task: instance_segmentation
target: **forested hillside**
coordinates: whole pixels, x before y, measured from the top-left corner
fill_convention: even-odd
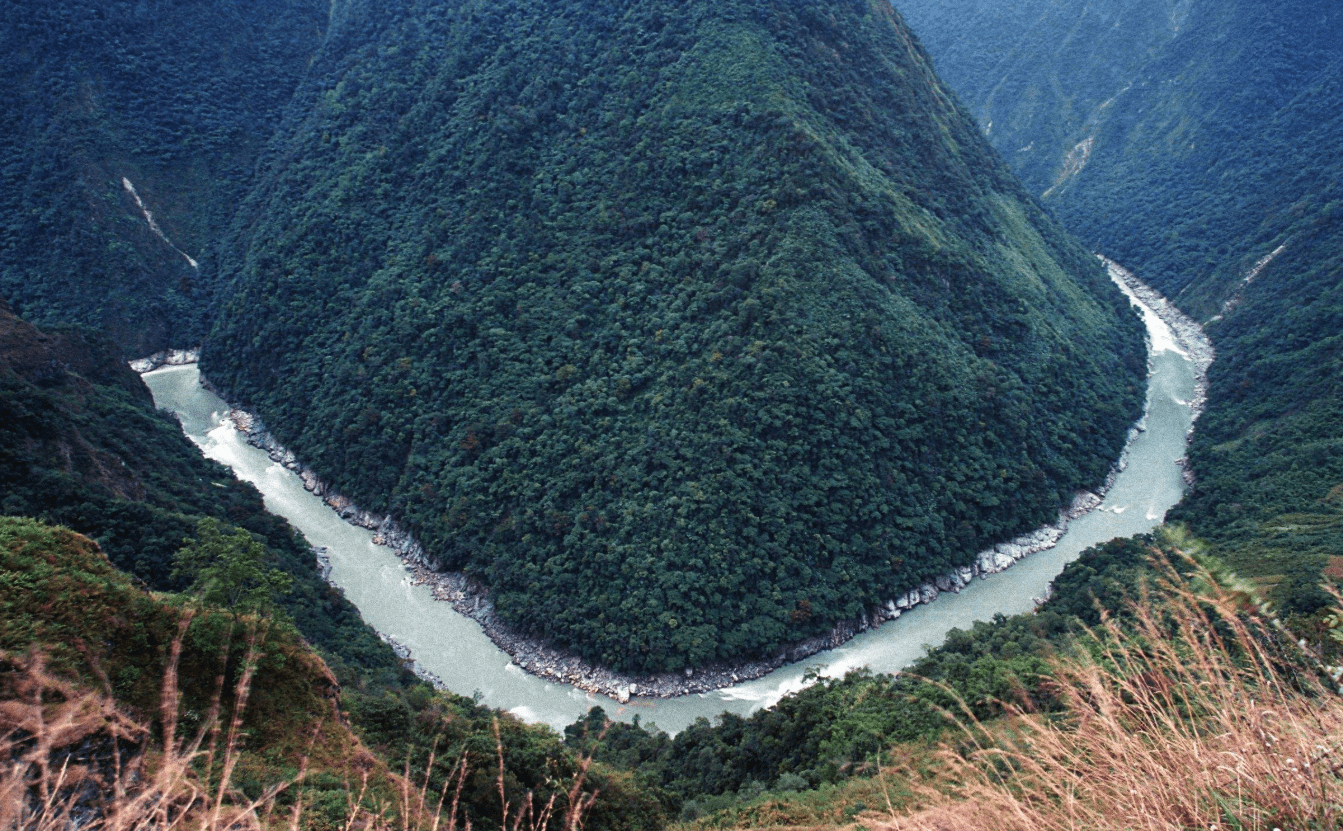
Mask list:
[[[217,266],[227,289],[203,360],[206,373],[233,398],[258,410],[282,441],[344,493],[402,519],[444,564],[485,581],[507,623],[611,667],[650,671],[758,654],[812,634],[972,557],[974,551],[1051,519],[1076,490],[1102,481],[1140,407],[1144,362],[1139,322],[1087,252],[1067,239],[1022,190],[931,71],[926,57],[885,2],[513,2],[403,3],[348,8],[307,78],[260,181],[222,243]]]
[[[1283,5],[1257,0],[1132,0],[1117,3],[902,0],[900,6],[934,57],[935,64],[979,118],[992,141],[1036,193],[1085,241],[1132,268],[1206,325],[1220,356],[1211,373],[1210,405],[1190,449],[1197,487],[1177,516],[1225,547],[1228,560],[1245,573],[1284,582],[1287,595],[1310,585],[1330,556],[1343,556],[1343,518],[1337,490],[1343,483],[1339,332],[1343,267],[1343,8],[1321,0]],[[1323,602],[1318,592],[1305,591],[1302,608]]]
[[[258,154],[269,138],[324,31],[329,3],[318,0],[185,0],[11,0],[0,6],[0,291],[25,318],[42,325],[76,323],[109,331],[127,353],[142,356],[166,347],[195,347],[203,336],[210,288],[189,260],[202,261],[253,177]],[[151,212],[159,232],[150,227],[143,210]]]

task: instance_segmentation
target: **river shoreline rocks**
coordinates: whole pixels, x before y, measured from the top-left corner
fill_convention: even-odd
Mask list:
[[[143,374],[167,366],[183,366],[198,363],[200,354],[200,348],[185,350],[169,350],[161,351],[144,358],[133,360],[128,362],[131,369],[138,374]]]
[[[528,673],[626,703],[633,698],[667,698],[712,691],[764,676],[777,669],[839,646],[863,632],[896,619],[917,606],[934,602],[943,592],[959,593],[975,579],[1002,572],[1031,554],[1055,547],[1071,522],[1096,509],[1127,464],[1130,446],[1145,427],[1146,413],[1130,431],[1125,448],[1103,485],[1094,491],[1080,491],[1054,523],[979,552],[970,563],[933,578],[864,611],[859,618],[838,622],[829,632],[782,648],[766,659],[716,664],[654,675],[623,675],[597,666],[513,632],[499,620],[485,587],[463,574],[445,572],[441,562],[427,551],[393,517],[365,511],[324,482],[271,434],[258,416],[233,406],[227,417],[248,443],[265,451],[271,460],[297,473],[306,489],[321,499],[348,523],[373,531],[373,541],[392,550],[403,562],[415,584],[429,586],[432,596],[477,622],[495,645],[512,657],[513,663]],[[1112,277],[1123,284],[1172,328],[1180,344],[1194,358],[1199,382],[1193,410],[1196,419],[1206,399],[1206,370],[1212,359],[1212,348],[1201,328],[1127,271],[1106,260]],[[188,364],[188,352],[157,355],[131,364],[142,373],[161,366]],[[406,648],[392,641],[393,648],[426,680],[443,687],[442,681],[416,664]],[[313,551],[324,577],[330,574],[330,562],[322,550]]]
[[[1206,408],[1208,391],[1208,372],[1216,356],[1215,349],[1202,327],[1178,309],[1173,303],[1136,277],[1131,271],[1101,255],[1100,258],[1112,279],[1126,287],[1133,297],[1149,308],[1170,327],[1178,344],[1189,356],[1194,368],[1195,380],[1194,396],[1189,403],[1191,411],[1190,435],[1197,421]],[[1196,480],[1186,455],[1175,462],[1182,470],[1186,485],[1192,487]]]
[[[842,645],[860,633],[897,619],[916,606],[933,602],[944,592],[958,593],[976,579],[1002,572],[1030,554],[1054,547],[1072,521],[1096,509],[1126,463],[1127,448],[1098,492],[1079,492],[1055,523],[980,552],[971,564],[938,576],[865,611],[859,618],[839,622],[827,633],[783,647],[768,658],[741,662],[712,664],[676,672],[647,675],[625,675],[600,667],[514,632],[499,619],[485,587],[462,573],[447,572],[393,517],[367,512],[326,484],[273,437],[258,416],[234,406],[226,417],[248,443],[267,452],[271,460],[297,473],[305,487],[350,524],[373,531],[373,542],[391,549],[404,562],[414,584],[428,586],[433,597],[478,623],[493,643],[509,655],[520,669],[542,678],[615,699],[622,704],[635,697],[666,698],[707,692],[765,676],[777,669]],[[314,551],[320,568],[329,574],[329,562],[322,551]],[[1127,443],[1131,444],[1142,429],[1133,427]],[[423,675],[428,680],[441,685],[441,680]],[[402,659],[414,662],[408,653]]]

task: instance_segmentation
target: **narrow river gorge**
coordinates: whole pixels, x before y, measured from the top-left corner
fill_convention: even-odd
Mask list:
[[[921,605],[834,648],[759,678],[710,692],[667,699],[633,698],[627,704],[527,674],[471,620],[433,598],[429,586],[419,584],[393,551],[374,542],[374,532],[348,524],[304,485],[299,476],[254,446],[227,420],[228,404],[201,386],[200,374],[195,364],[158,369],[143,376],[159,406],[177,414],[187,435],[211,458],[225,464],[261,491],[270,510],[287,518],[314,546],[327,549],[331,579],[359,609],[370,626],[410,652],[420,669],[440,679],[448,688],[529,720],[561,728],[599,704],[613,717],[627,721],[635,717],[674,733],[701,717],[711,718],[727,710],[744,715],[802,687],[809,669],[831,677],[865,665],[878,672],[896,672],[941,641],[951,628],[964,628],[995,615],[1029,611],[1061,569],[1087,547],[1117,537],[1143,533],[1158,525],[1184,492],[1182,460],[1201,394],[1201,377],[1212,355],[1196,326],[1181,317],[1166,302],[1111,263],[1111,274],[1144,313],[1150,342],[1147,410],[1143,425],[1128,449],[1127,463],[1098,507],[1072,522],[1056,546],[1030,555],[1000,574],[973,581],[957,593],[945,592],[934,603]]]

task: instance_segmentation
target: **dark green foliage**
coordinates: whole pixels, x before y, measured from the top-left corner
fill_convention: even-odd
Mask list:
[[[1083,626],[1096,627],[1102,610],[1123,615],[1127,603],[1138,598],[1141,584],[1155,575],[1148,559],[1153,551],[1151,539],[1119,539],[1087,550],[1054,581],[1054,596],[1038,612],[976,623],[970,631],[951,630],[945,642],[896,678],[857,670],[839,679],[824,679],[747,718],[724,713],[714,725],[703,719],[673,737],[637,724],[612,724],[596,751],[598,760],[635,773],[646,788],[665,791],[669,809],[680,811],[679,800],[749,791],[752,781],[781,789],[802,779],[812,787],[847,777],[867,763],[880,759],[893,744],[934,739],[952,725],[948,715],[964,719],[963,703],[981,721],[1003,714],[1005,704],[1046,711],[1056,707],[1049,685],[1049,657],[1069,648]],[[595,734],[606,717],[598,708],[565,731],[570,743],[585,744],[583,736]]]
[[[1343,556],[1343,520],[1336,488],[1343,484],[1343,391],[1340,387],[1339,333],[1343,315],[1343,165],[1343,9],[1329,0],[1309,0],[1286,7],[1256,0],[1127,0],[1103,4],[1042,0],[1005,4],[981,0],[906,0],[901,4],[950,83],[967,101],[1011,164],[1075,232],[1164,291],[1207,326],[1219,354],[1211,373],[1210,403],[1189,450],[1197,487],[1175,515],[1217,546],[1220,555],[1241,574],[1271,579],[1321,567],[1330,556]],[[1067,155],[1088,138],[1094,139],[1086,167],[1065,176]]]
[[[1219,547],[1219,555],[1246,576],[1283,576],[1299,582],[1304,564],[1317,576],[1329,557],[1343,557],[1343,363],[1343,216],[1336,207],[1303,225],[1290,239],[1290,246],[1244,291],[1244,303],[1211,329],[1221,350],[1210,377],[1213,405],[1203,417],[1190,450],[1199,479],[1191,495],[1175,514]]]
[[[289,594],[292,589],[292,578],[278,569],[265,567],[272,558],[265,545],[240,528],[226,533],[214,517],[206,517],[198,523],[194,537],[185,539],[185,546],[176,553],[174,575],[191,580],[189,591],[198,596],[203,602],[229,610],[232,614],[255,613],[273,614],[276,597]]]
[[[650,671],[760,654],[813,634],[968,558],[978,549],[1051,519],[1076,489],[1103,479],[1140,404],[1143,360],[1137,321],[1088,255],[1066,239],[1016,184],[930,70],[900,22],[882,2],[509,2],[404,3],[352,9],[332,30],[262,178],[219,251],[219,272],[230,281],[204,363],[211,380],[260,413],[284,443],[364,507],[396,514],[447,567],[484,580],[509,625],[611,667]]]
[[[258,158],[320,38],[329,4],[320,0],[179,0],[10,0],[0,7],[0,290],[28,320],[44,325],[73,323],[110,331],[121,347],[136,355],[200,342],[209,287],[183,255],[153,233],[121,179],[130,179],[171,243],[200,261],[251,181]]]

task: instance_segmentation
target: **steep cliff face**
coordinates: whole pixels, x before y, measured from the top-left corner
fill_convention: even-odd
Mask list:
[[[204,358],[206,372],[343,493],[404,519],[432,553],[492,586],[500,614],[514,627],[619,669],[666,669],[755,654],[819,632],[1054,515],[1076,489],[1102,480],[1139,408],[1144,364],[1139,324],[1088,253],[1067,239],[1018,185],[932,71],[927,57],[885,2],[587,2],[406,3],[347,8],[295,106],[270,165],[220,249],[220,273],[231,283]]]
[[[1265,576],[1317,574],[1326,557],[1343,555],[1338,489],[1343,477],[1337,445],[1343,438],[1343,390],[1339,384],[1340,257],[1343,236],[1343,11],[1332,1],[1276,4],[1254,0],[1134,0],[1118,3],[903,0],[902,7],[948,79],[976,114],[993,141],[1028,183],[1082,239],[1133,268],[1206,324],[1221,357],[1210,374],[1210,404],[1190,452],[1198,486],[1179,516],[1219,543],[1241,572]]]
[[[25,318],[42,325],[74,323],[107,330],[129,354],[198,344],[210,289],[206,249],[227,221],[254,172],[256,162],[321,37],[329,4],[315,0],[245,0],[231,3],[82,0],[14,0],[0,9],[0,270],[0,291]]]

